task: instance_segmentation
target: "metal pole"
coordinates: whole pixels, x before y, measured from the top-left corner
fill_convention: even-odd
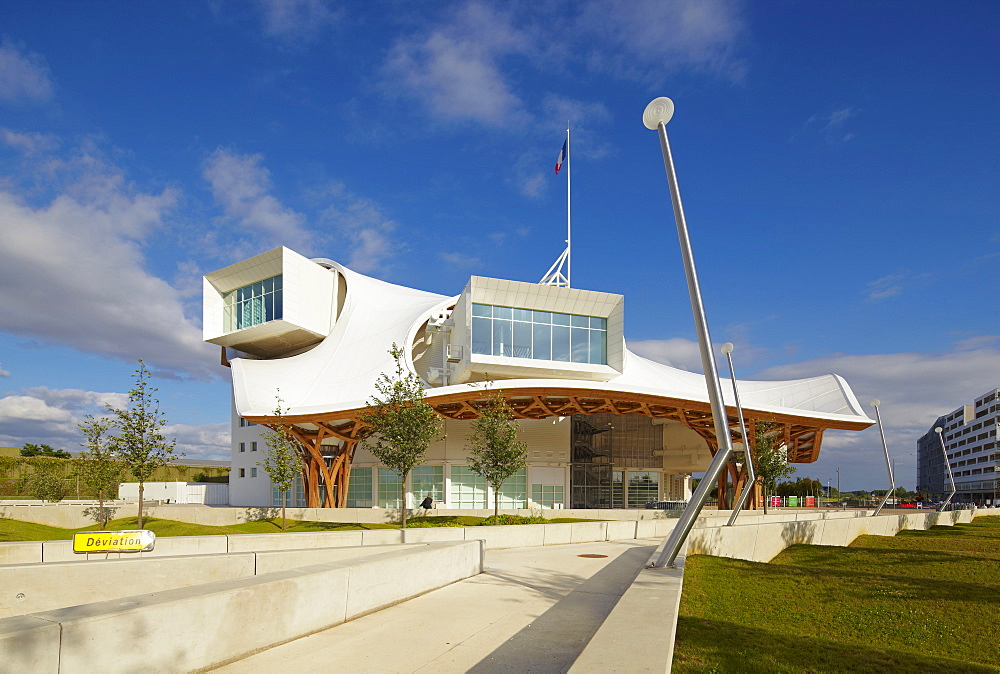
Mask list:
[[[726,525],[732,526],[755,487],[756,481],[756,476],[743,413],[738,392],[737,383],[731,356],[734,344],[726,342],[721,349],[727,356],[734,394],[734,402],[737,410],[743,442],[747,472],[747,484],[740,496]]]
[[[694,320],[698,336],[701,356],[711,407],[718,450],[708,469],[663,547],[650,561],[649,567],[673,567],[676,558],[702,508],[712,486],[728,462],[732,453],[732,444],[718,376],[694,261],[665,125],[673,113],[673,102],[668,98],[662,97],[650,102],[644,113],[644,122],[647,128],[658,130],[685,271]]]
[[[890,486],[890,490],[880,504],[872,516],[877,516],[895,490],[894,480],[892,467],[884,435],[882,424],[879,413],[880,400],[873,400],[871,404],[875,409],[876,416],[879,430],[884,451]]]
[[[950,466],[950,463],[943,437],[943,427],[936,427],[935,430],[939,436],[945,466],[947,470],[952,492],[939,509],[939,512],[943,512],[950,503],[956,491],[955,483],[953,477],[953,473]]]
[[[571,169],[572,171],[569,122],[567,122],[567,155],[566,159],[567,169],[567,233],[566,282],[566,288],[571,287],[571,187]]]

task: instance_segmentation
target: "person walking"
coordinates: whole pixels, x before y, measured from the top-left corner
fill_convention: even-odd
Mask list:
[[[426,510],[431,509],[433,503],[433,499],[431,494],[427,494],[426,498],[422,502],[420,507]]]

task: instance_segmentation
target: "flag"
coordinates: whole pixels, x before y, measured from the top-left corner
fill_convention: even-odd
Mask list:
[[[563,165],[567,158],[568,152],[568,140],[563,142],[564,143],[558,157],[557,161],[555,165],[555,173],[558,174]]]

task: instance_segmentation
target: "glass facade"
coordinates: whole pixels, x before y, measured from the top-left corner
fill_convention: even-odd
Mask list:
[[[660,471],[629,469],[662,468],[662,458],[653,453],[663,448],[663,429],[653,425],[651,419],[642,415],[574,415],[572,429],[571,508],[644,508],[647,501],[659,499]]]
[[[607,364],[607,319],[554,312],[546,312],[474,303],[472,323],[472,349],[474,354],[580,363]]]
[[[485,478],[464,466],[451,466],[451,488],[452,500],[449,505],[454,508],[487,508],[487,484]]]
[[[644,508],[646,503],[650,501],[658,500],[660,474],[655,472],[645,471],[638,472],[628,472],[628,478],[627,507],[632,508]]]
[[[269,321],[282,318],[283,309],[282,296],[282,276],[278,275],[237,289],[224,294],[224,332],[229,332],[258,325]]]
[[[347,507],[371,507],[373,504],[372,468],[352,468],[350,473],[347,500]]]
[[[301,476],[297,476],[292,483],[292,487],[286,501],[283,497],[284,493],[278,490],[272,486],[272,507],[281,507],[283,503],[288,507],[306,507],[306,499]]]
[[[403,501],[402,478],[398,472],[393,469],[385,468],[378,468],[378,506],[384,508],[398,508],[403,507],[404,503]]]
[[[444,502],[444,483],[443,466],[418,466],[411,471],[411,484],[415,502],[421,502],[429,493],[435,502]]]
[[[565,505],[564,492],[564,485],[554,485],[532,484],[532,501],[541,506],[551,508],[556,504]]]
[[[505,481],[501,486],[499,492],[499,508],[527,508],[526,477],[526,469],[521,469]]]

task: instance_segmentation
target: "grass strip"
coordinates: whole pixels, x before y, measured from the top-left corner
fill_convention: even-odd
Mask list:
[[[999,672],[1000,652],[993,619],[1000,594],[1000,562],[997,553],[1000,536],[1000,517],[981,517],[968,524],[904,532],[895,537],[861,536],[847,548],[801,545],[789,547],[768,564],[704,556],[687,558],[674,664],[676,672],[863,672],[886,671],[959,672]]]

